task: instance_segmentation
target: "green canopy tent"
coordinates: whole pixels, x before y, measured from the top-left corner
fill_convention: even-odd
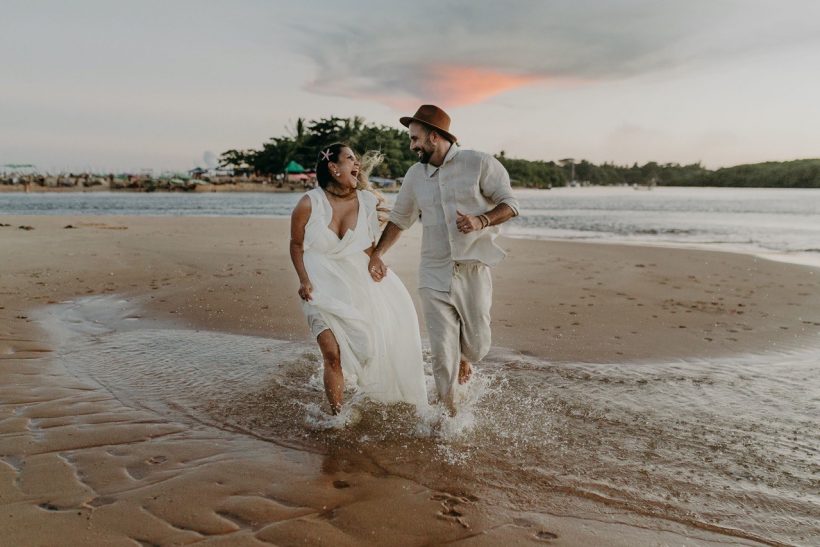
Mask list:
[[[305,168],[298,163],[292,160],[288,164],[285,169],[286,174],[300,174],[305,172]]]

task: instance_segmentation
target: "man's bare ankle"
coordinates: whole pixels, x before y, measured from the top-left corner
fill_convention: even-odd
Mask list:
[[[458,381],[459,384],[465,384],[470,378],[472,374],[472,366],[470,362],[465,360],[461,360],[459,364]]]

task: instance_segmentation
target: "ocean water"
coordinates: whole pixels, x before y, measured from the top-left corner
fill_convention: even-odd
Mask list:
[[[590,187],[586,188],[564,188],[548,191],[526,190],[517,191],[521,206],[521,215],[508,225],[506,235],[525,237],[701,248],[749,253],[783,261],[820,265],[820,189],[660,188],[637,190],[627,187]]]
[[[820,265],[820,189],[655,188],[651,191],[620,187],[589,187],[546,190],[515,190],[521,206],[521,215],[503,226],[503,234],[518,237],[693,247],[751,253],[779,260]],[[44,215],[135,215],[288,217],[301,194],[279,193],[42,193],[41,194],[0,193],[0,217],[19,214]]]
[[[464,410],[453,420],[432,411],[417,415],[409,406],[373,404],[348,391],[346,411],[339,419],[323,414],[324,394],[321,385],[321,358],[314,344],[183,329],[171,323],[159,324],[142,319],[138,304],[101,295],[49,307],[39,317],[56,341],[55,359],[75,375],[106,390],[130,407],[145,409],[197,427],[212,427],[312,452],[332,454],[438,488],[473,495],[492,505],[501,505],[521,512],[587,516],[615,512],[637,513],[770,544],[816,545],[820,543],[820,390],[820,349],[789,353],[741,355],[730,358],[634,364],[553,363],[495,347],[461,395]],[[427,354],[428,392],[434,392]]]
[[[179,193],[157,192],[148,193],[128,192],[72,192],[68,193],[0,193],[0,215],[140,215],[163,216],[246,216],[283,218],[288,216],[302,194],[295,193],[242,193],[236,192],[214,193]]]

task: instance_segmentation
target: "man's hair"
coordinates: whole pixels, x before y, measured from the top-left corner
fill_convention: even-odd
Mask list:
[[[452,144],[456,142],[451,136],[432,126],[426,123],[417,120],[413,120],[418,123],[425,129],[427,133],[434,132],[442,138],[446,140]]]

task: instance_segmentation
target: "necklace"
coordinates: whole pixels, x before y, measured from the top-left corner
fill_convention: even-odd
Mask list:
[[[355,188],[351,188],[347,193],[338,193],[330,189],[330,186],[323,189],[327,193],[336,197],[344,199],[351,199],[354,194],[355,196]]]

